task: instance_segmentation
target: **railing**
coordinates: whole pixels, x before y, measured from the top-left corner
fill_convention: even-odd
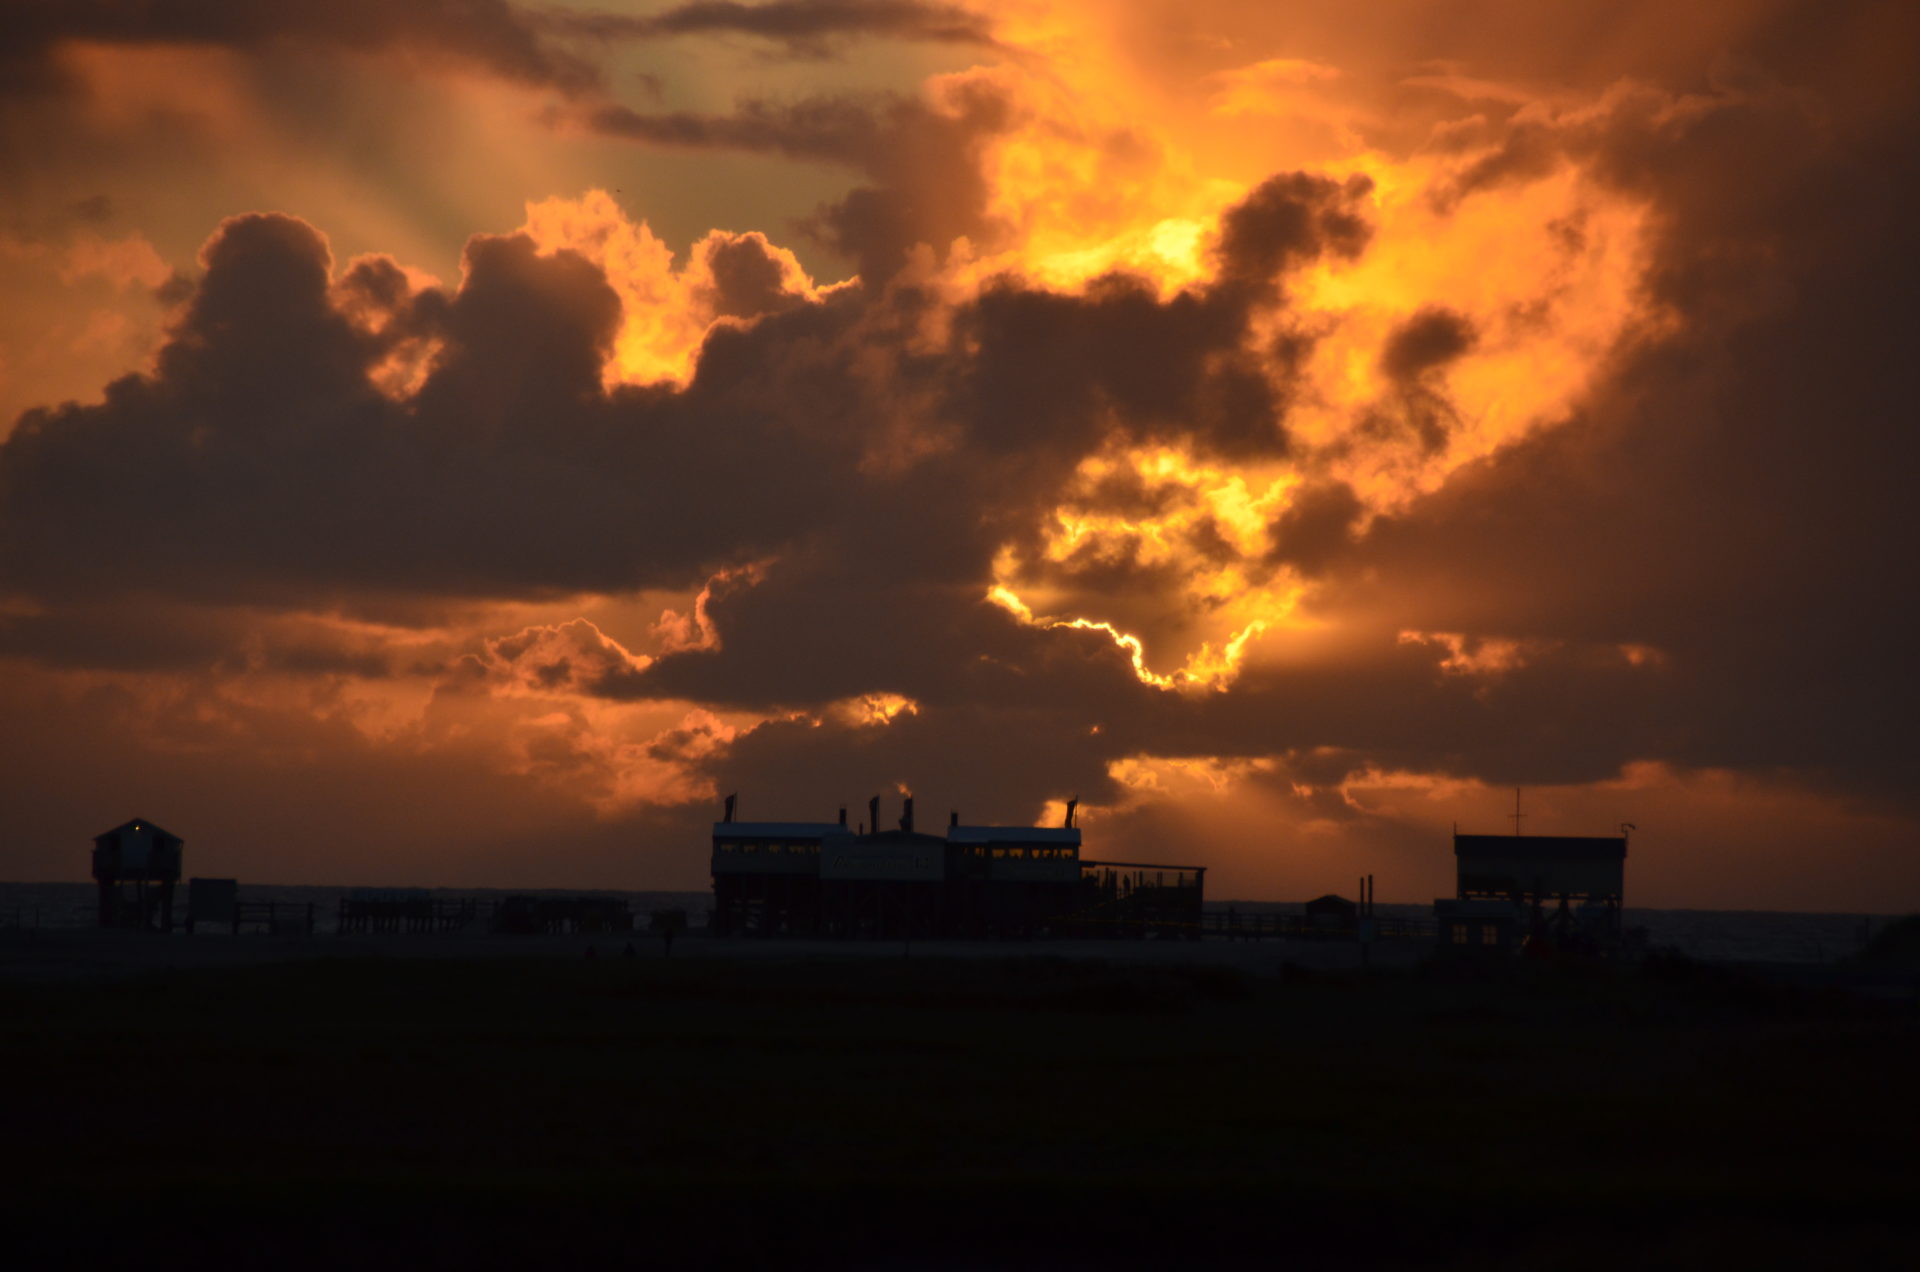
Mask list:
[[[340,935],[356,932],[382,934],[400,933],[419,934],[446,934],[472,927],[478,920],[478,905],[472,898],[454,899],[419,897],[395,898],[348,898],[339,901],[335,932]]]
[[[1203,929],[1208,935],[1234,939],[1326,940],[1359,940],[1362,924],[1369,925],[1371,938],[1382,940],[1434,940],[1438,927],[1431,921],[1393,917],[1355,918],[1278,913],[1240,913],[1230,910],[1209,912],[1203,916]]]
[[[271,935],[299,935],[312,936],[315,931],[316,907],[314,903],[266,902],[235,901],[229,930],[236,935],[246,927],[262,930]]]
[[[0,909],[0,930],[30,933],[42,931],[72,931],[98,927],[98,911],[94,905],[21,905]]]

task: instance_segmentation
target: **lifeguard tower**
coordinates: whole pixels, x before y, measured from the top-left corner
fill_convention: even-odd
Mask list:
[[[181,875],[183,840],[147,820],[137,818],[95,837],[91,871],[99,890],[99,926],[167,931],[171,930],[173,893]]]

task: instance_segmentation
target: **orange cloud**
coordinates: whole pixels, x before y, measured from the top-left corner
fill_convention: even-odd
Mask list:
[[[606,191],[595,189],[576,199],[552,198],[527,205],[527,219],[522,228],[544,253],[573,250],[600,268],[621,299],[622,319],[606,374],[607,384],[685,383],[691,377],[696,357],[709,329],[719,322],[744,322],[789,304],[818,302],[822,293],[789,250],[773,245],[761,233],[734,234],[714,229],[692,247],[685,264],[676,268],[673,254],[644,221],[633,222]]]

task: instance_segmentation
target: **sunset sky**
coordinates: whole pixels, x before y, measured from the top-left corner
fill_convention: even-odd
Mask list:
[[[1451,892],[1450,829],[1503,832],[1520,786],[1530,833],[1609,834],[1630,821],[1629,905],[1894,911],[1920,907],[1920,701],[1910,618],[1916,555],[1920,5],[1829,0],[1372,0],[935,3],[919,0],[514,4],[501,0],[13,0],[0,27],[0,878],[84,879],[90,835],[139,814],[185,837],[189,873],[276,883],[675,888],[705,885],[708,825],[730,791],[747,819],[820,819],[911,790],[926,821],[1050,822],[1077,796],[1090,857],[1208,864],[1211,897],[1301,899],[1376,874],[1382,901],[1423,901]]]

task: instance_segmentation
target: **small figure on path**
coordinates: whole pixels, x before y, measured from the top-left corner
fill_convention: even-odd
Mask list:
[[[660,935],[663,941],[664,957],[670,957],[675,936],[687,928],[687,915],[685,909],[673,908],[656,910],[651,913],[650,930]]]

